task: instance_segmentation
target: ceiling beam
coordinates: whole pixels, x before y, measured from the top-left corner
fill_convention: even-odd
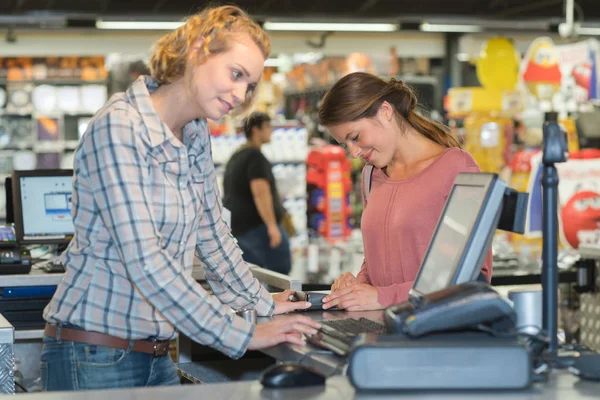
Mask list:
[[[358,11],[360,12],[364,12],[367,11],[376,5],[381,0],[367,0],[360,6]]]
[[[563,3],[564,0],[543,0],[509,8],[499,12],[498,15],[503,17],[518,16],[522,15],[526,13],[547,7],[553,6],[560,3]],[[561,15],[557,15],[557,17],[562,17],[562,12]]]
[[[262,12],[268,11],[268,8],[273,4],[274,0],[265,0],[262,5],[259,9],[259,10],[257,11]]]
[[[106,13],[111,2],[111,0],[103,0],[102,3],[101,14],[102,14]]]
[[[162,7],[166,4],[167,0],[158,0],[155,4],[152,10],[155,13],[159,12]]]
[[[13,10],[15,12],[19,11],[24,5],[26,1],[27,0],[17,0],[15,3]]]

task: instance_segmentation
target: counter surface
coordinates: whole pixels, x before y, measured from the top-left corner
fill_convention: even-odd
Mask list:
[[[535,400],[567,399],[572,400],[597,399],[600,388],[600,384],[581,380],[565,372],[557,372],[551,376],[549,382],[543,384],[539,383],[524,391],[500,392],[485,391],[469,392],[461,391],[443,393],[439,392],[418,392],[414,391],[400,392],[389,392],[380,394],[355,392],[353,388],[344,376],[336,376],[328,379],[325,387],[318,387],[295,389],[264,389],[258,381],[240,382],[221,384],[195,385],[185,385],[178,387],[165,387],[70,393],[59,392],[55,393],[40,393],[28,395],[22,397],[32,400],[102,400],[109,398],[113,400],[144,400],[175,399],[183,400],[212,399],[241,399],[246,400],[267,399],[271,400],[280,399],[290,400],[299,399],[337,400],[342,399],[346,400],[359,399],[363,400],[400,398],[437,400],[438,399],[488,399]]]

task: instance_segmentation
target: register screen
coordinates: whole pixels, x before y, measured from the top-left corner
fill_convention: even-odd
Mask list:
[[[421,294],[426,294],[443,289],[449,286],[457,268],[473,227],[486,195],[486,188],[481,186],[454,186],[449,198],[447,206],[442,217],[442,221],[432,240],[430,248],[417,281],[414,286]]]
[[[42,177],[20,177],[21,198],[23,217],[23,232],[25,240],[38,237],[48,239],[55,237],[73,236],[74,230],[71,214],[72,176],[46,176]]]

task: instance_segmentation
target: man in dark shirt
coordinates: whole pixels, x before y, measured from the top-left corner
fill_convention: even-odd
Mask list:
[[[231,225],[232,233],[236,238],[246,261],[271,270],[285,274],[289,274],[291,267],[291,256],[288,236],[281,224],[285,211],[278,194],[276,187],[271,164],[261,152],[261,146],[270,141],[272,129],[269,115],[262,113],[253,113],[245,120],[244,127],[247,143],[234,153],[227,164],[224,179],[224,206],[231,211]]]

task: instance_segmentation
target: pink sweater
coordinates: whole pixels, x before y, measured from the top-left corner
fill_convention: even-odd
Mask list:
[[[385,307],[405,301],[412,286],[456,176],[461,172],[480,172],[478,165],[468,153],[458,148],[449,148],[435,161],[414,177],[404,180],[392,180],[381,170],[376,167],[373,171],[371,187],[362,217],[361,224],[365,253],[365,261],[358,275],[359,282],[370,284],[378,288],[378,302]],[[490,281],[492,272],[492,254],[491,249],[481,271]]]

